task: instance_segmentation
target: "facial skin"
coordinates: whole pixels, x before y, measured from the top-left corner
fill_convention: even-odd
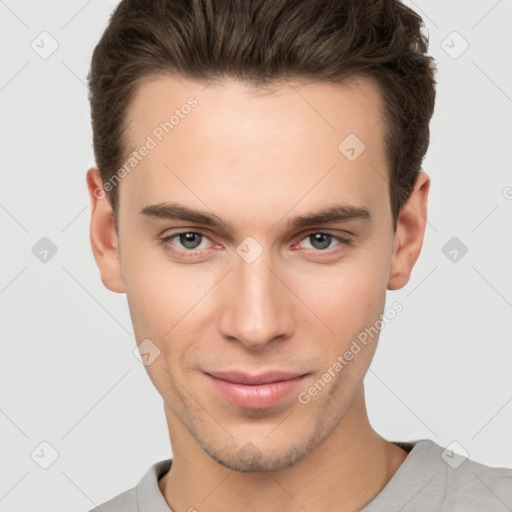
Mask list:
[[[393,230],[384,147],[384,129],[379,91],[374,83],[364,78],[339,87],[324,83],[279,84],[271,94],[258,93],[235,81],[228,80],[205,87],[197,82],[169,76],[148,82],[140,88],[128,111],[130,151],[140,147],[153,130],[193,95],[199,103],[119,184],[119,239],[115,231],[110,203],[92,193],[103,184],[96,168],[88,170],[87,181],[92,205],[91,245],[104,285],[112,291],[126,293],[137,343],[148,338],[160,349],[160,356],[146,368],[163,401],[173,450],[172,470],[160,481],[160,488],[172,510],[241,510],[249,504],[252,510],[359,510],[381,491],[408,454],[379,436],[368,423],[362,382],[375,352],[376,336],[307,404],[299,403],[297,394],[313,386],[366,327],[373,326],[384,310],[386,290],[404,287],[420,252],[426,223],[429,177],[421,172],[407,204],[401,209],[396,234]],[[296,391],[273,407],[255,410],[233,405],[215,390],[204,372],[234,370],[256,375],[270,370],[309,373]],[[218,217],[233,230],[191,221],[154,218],[140,213],[146,206],[171,202]],[[290,219],[340,205],[367,209],[368,216],[289,229]],[[365,151],[351,162],[337,146],[352,132],[365,144]],[[263,252],[250,264],[235,251],[247,237],[252,237]],[[200,232],[203,236],[183,238],[162,239],[181,232]]]

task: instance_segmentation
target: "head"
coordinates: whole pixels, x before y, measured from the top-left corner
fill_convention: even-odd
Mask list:
[[[429,141],[429,124],[435,101],[434,67],[421,30],[421,17],[396,0],[284,1],[153,0],[149,2],[121,1],[93,54],[89,80],[96,168],[90,169],[87,179],[92,204],[91,243],[104,285],[114,292],[126,293],[137,343],[148,339],[159,355],[146,369],[164,401],[170,427],[180,424],[215,461],[238,471],[278,470],[300,461],[339,426],[358,392],[375,351],[378,335],[372,336],[340,371],[335,364],[364,330],[375,326],[383,316],[387,289],[399,289],[407,283],[421,249],[426,220],[429,179],[420,169]],[[251,374],[280,370],[305,375],[295,392],[270,407],[251,408],[235,405],[218,392],[207,373],[235,370]],[[320,378],[326,385],[304,404],[307,392]],[[284,421],[268,436],[269,429],[292,411],[293,420]]]

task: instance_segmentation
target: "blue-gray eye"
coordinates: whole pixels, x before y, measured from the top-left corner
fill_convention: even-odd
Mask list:
[[[197,248],[200,244],[202,240],[203,235],[199,233],[191,232],[186,232],[178,235],[180,243],[187,249],[193,249]]]
[[[333,235],[322,233],[315,233],[309,235],[309,239],[312,246],[316,249],[325,249],[329,247],[333,239]]]

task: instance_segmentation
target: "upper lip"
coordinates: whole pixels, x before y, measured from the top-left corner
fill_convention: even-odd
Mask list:
[[[280,371],[269,371],[261,374],[253,375],[237,371],[231,371],[229,372],[204,372],[211,376],[219,379],[234,383],[250,385],[264,384],[269,383],[288,380],[306,375],[303,373],[295,373]]]

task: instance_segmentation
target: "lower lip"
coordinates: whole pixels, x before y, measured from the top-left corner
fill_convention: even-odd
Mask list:
[[[288,380],[258,385],[248,385],[230,382],[213,377],[209,374],[205,374],[213,384],[214,388],[228,400],[235,405],[250,409],[262,409],[274,406],[283,400],[297,389],[307,375]]]

